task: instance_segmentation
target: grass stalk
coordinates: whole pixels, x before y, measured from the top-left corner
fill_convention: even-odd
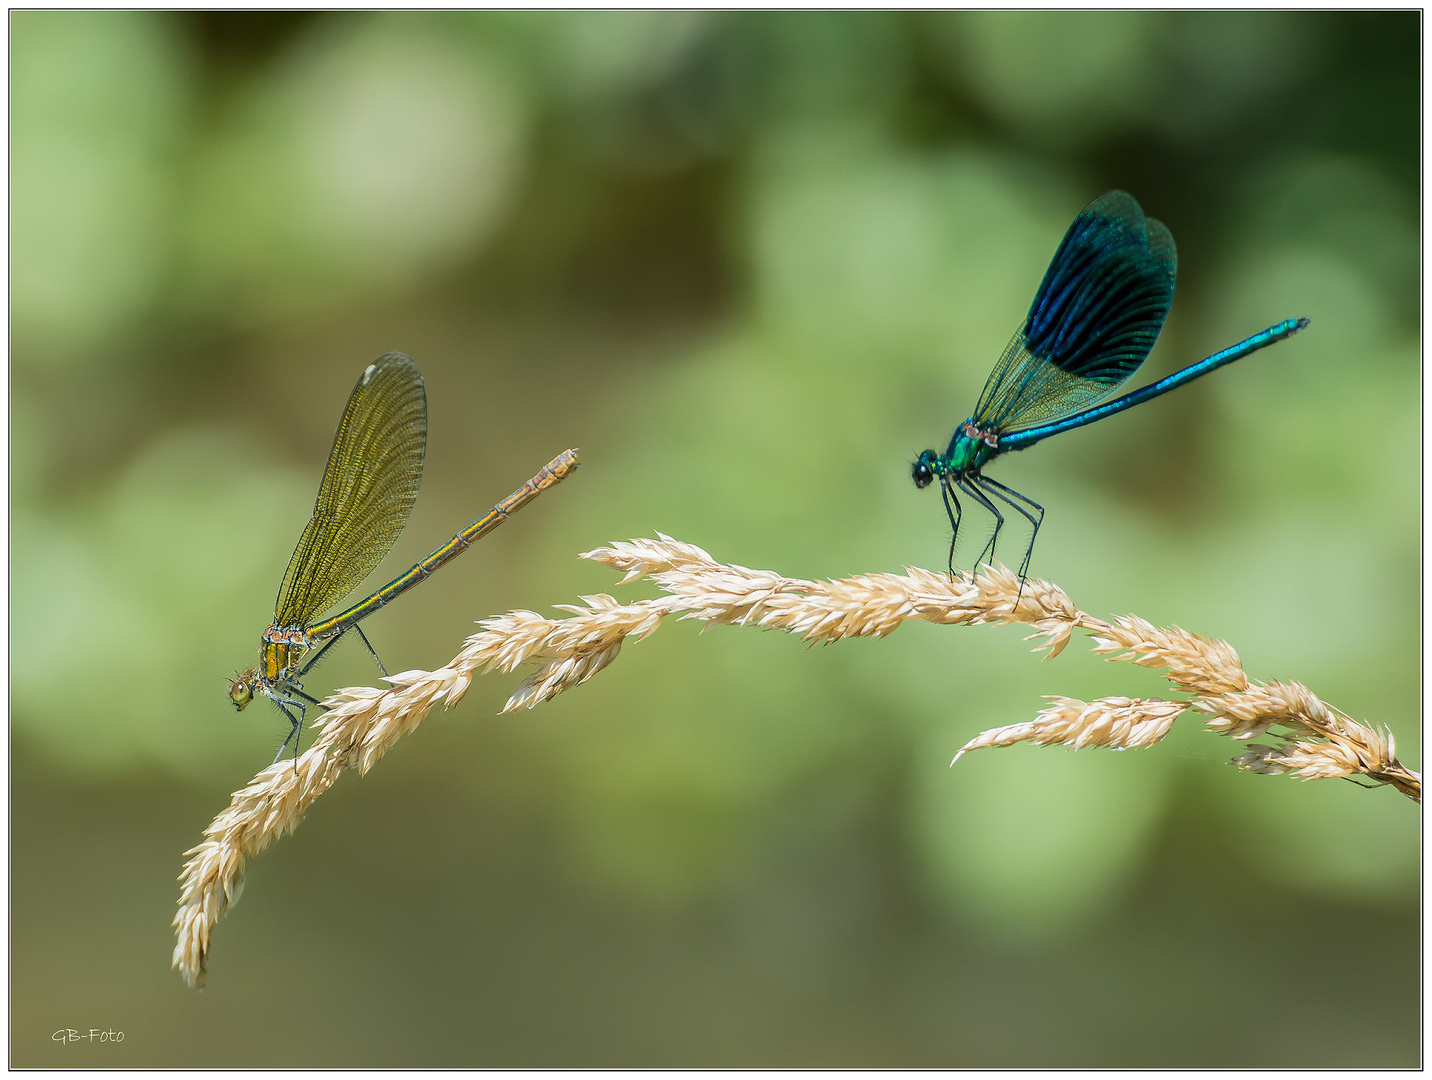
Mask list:
[[[872,573],[831,581],[810,581],[718,562],[702,549],[661,535],[598,547],[582,556],[624,574],[622,583],[646,576],[666,595],[625,605],[606,593],[581,597],[582,605],[560,605],[570,616],[552,620],[525,609],[486,619],[450,664],[433,671],[408,671],[389,677],[390,688],[354,687],[337,690],[322,703],[329,710],[311,725],[320,733],[305,754],[261,770],[206,830],[184,866],[173,963],[191,986],[203,986],[212,930],[241,892],[246,863],[299,824],[308,807],[347,770],[368,771],[437,704],[454,705],[464,696],[475,673],[537,665],[508,699],[502,712],[533,707],[587,680],[615,660],[626,640],[641,640],[668,618],[781,630],[824,644],[851,637],[884,637],[912,618],[940,624],[1020,623],[1031,627],[1036,649],[1052,659],[1068,645],[1076,628],[1090,633],[1096,654],[1158,670],[1185,697],[1171,700],[1107,697],[1088,702],[1056,696],[1033,720],[983,731],[960,749],[954,760],[973,750],[1030,741],[1042,746],[1142,748],[1160,741],[1184,711],[1201,715],[1206,730],[1243,742],[1270,736],[1271,744],[1251,743],[1231,764],[1258,774],[1290,773],[1304,780],[1363,777],[1420,801],[1420,775],[1399,763],[1391,731],[1370,728],[1325,703],[1302,683],[1250,681],[1232,645],[1175,627],[1160,628],[1132,614],[1107,621],[1083,613],[1055,584],[1034,578],[1024,582],[1001,565],[954,576],[909,567],[905,574]]]

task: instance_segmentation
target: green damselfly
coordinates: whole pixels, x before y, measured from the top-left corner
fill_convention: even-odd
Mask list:
[[[301,680],[338,640],[351,630],[358,634],[385,678],[388,674],[358,623],[436,571],[544,490],[565,479],[579,465],[575,448],[563,452],[487,513],[397,578],[355,605],[319,622],[316,617],[342,600],[376,567],[401,534],[416,499],[423,467],[428,428],[424,381],[415,362],[405,354],[391,351],[367,367],[352,392],[337,431],[311,517],[290,560],[279,591],[272,625],[262,634],[258,665],[235,675],[229,686],[229,698],[240,711],[258,694],[270,699],[292,725],[275,758],[275,763],[294,740],[296,761],[306,707],[320,703],[304,691]]]

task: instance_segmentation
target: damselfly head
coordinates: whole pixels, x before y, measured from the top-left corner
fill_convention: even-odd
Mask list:
[[[933,449],[928,449],[921,452],[916,460],[912,465],[912,478],[917,488],[922,489],[930,484],[934,479],[937,473],[938,454]]]
[[[235,674],[229,685],[229,696],[236,709],[241,711],[252,701],[255,682],[257,675],[257,669],[251,668],[244,672]]]

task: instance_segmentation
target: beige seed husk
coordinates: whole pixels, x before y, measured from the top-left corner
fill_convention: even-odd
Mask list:
[[[784,631],[824,644],[852,637],[884,637],[912,618],[942,625],[1024,623],[1047,658],[1059,655],[1079,627],[1092,634],[1096,653],[1159,670],[1190,699],[1170,701],[1105,697],[1089,703],[1059,696],[1031,722],[990,729],[969,742],[957,753],[1022,741],[1078,747],[1136,747],[1157,743],[1184,710],[1202,713],[1208,730],[1244,741],[1283,727],[1278,746],[1252,745],[1232,763],[1251,772],[1291,773],[1304,779],[1365,776],[1420,801],[1420,776],[1397,762],[1391,731],[1381,734],[1323,703],[1299,682],[1251,682],[1231,645],[1174,627],[1161,629],[1132,614],[1105,621],[1080,612],[1060,588],[1040,579],[1021,580],[1004,566],[983,566],[977,573],[952,575],[907,567],[905,574],[871,573],[830,581],[810,581],[718,562],[700,548],[660,534],[599,547],[582,556],[624,574],[623,583],[647,576],[666,595],[625,605],[606,594],[586,595],[559,620],[521,609],[486,619],[449,664],[434,671],[408,671],[389,677],[390,688],[355,687],[338,690],[323,702],[328,711],[312,725],[319,735],[305,754],[261,770],[207,829],[182,870],[173,964],[192,987],[204,985],[212,930],[241,893],[246,863],[300,823],[308,807],[346,770],[368,771],[436,705],[460,702],[478,671],[510,672],[526,662],[537,666],[508,699],[503,712],[532,707],[590,678],[617,658],[625,641],[646,638],[668,617]]]

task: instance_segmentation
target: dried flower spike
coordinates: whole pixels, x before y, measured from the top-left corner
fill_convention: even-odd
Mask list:
[[[1251,682],[1231,645],[1176,628],[1159,628],[1133,615],[1107,622],[1085,614],[1055,585],[995,566],[955,576],[908,567],[905,574],[873,573],[831,581],[811,581],[719,562],[700,548],[660,534],[594,549],[583,556],[622,573],[624,582],[647,576],[667,595],[626,605],[605,594],[586,596],[560,620],[521,610],[486,619],[450,664],[431,672],[410,671],[391,676],[388,690],[365,687],[338,690],[323,703],[330,710],[313,726],[321,732],[307,754],[261,771],[206,830],[183,870],[173,962],[191,985],[203,985],[212,928],[240,895],[246,862],[299,823],[309,805],[346,770],[368,771],[437,704],[457,704],[478,671],[510,672],[526,662],[537,667],[510,697],[503,711],[533,706],[589,679],[617,658],[625,641],[649,636],[668,617],[797,633],[813,644],[891,633],[912,618],[939,624],[1023,623],[1033,629],[1030,639],[1051,658],[1067,646],[1077,627],[1092,633],[1096,653],[1163,671],[1175,688],[1192,696],[1185,700],[1102,698],[1088,703],[1058,696],[1032,721],[984,731],[958,752],[1025,741],[1076,747],[1146,747],[1164,738],[1178,714],[1193,709],[1204,716],[1207,730],[1244,741],[1281,729],[1278,746],[1254,744],[1233,760],[1242,769],[1268,773],[1289,772],[1304,779],[1365,776],[1420,801],[1420,777],[1397,761],[1392,733],[1381,734],[1325,704],[1298,682]]]

